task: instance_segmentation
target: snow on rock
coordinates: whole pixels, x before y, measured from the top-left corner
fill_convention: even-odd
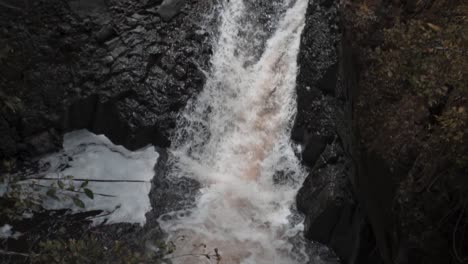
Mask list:
[[[130,151],[121,146],[116,146],[103,135],[96,135],[86,130],[80,130],[65,134],[64,138],[63,151],[46,157],[41,161],[50,165],[45,177],[50,178],[63,178],[69,175],[76,179],[90,179],[88,187],[94,194],[94,199],[91,199],[84,194],[78,194],[85,205],[85,209],[78,208],[71,199],[63,199],[57,200],[49,199],[44,203],[47,209],[71,208],[76,212],[86,210],[104,210],[102,216],[93,220],[95,224],[102,223],[105,219],[107,223],[114,223],[123,222],[144,224],[146,220],[145,215],[151,208],[148,195],[150,191],[151,181],[154,175],[154,167],[159,156],[154,147],[149,146],[137,151]],[[122,182],[94,182],[91,180],[97,180],[124,181]],[[51,181],[40,180],[40,183],[50,185]],[[75,186],[79,186],[83,182],[75,181]],[[98,194],[104,194],[114,197],[102,196]],[[143,181],[141,182],[124,182],[126,181]]]

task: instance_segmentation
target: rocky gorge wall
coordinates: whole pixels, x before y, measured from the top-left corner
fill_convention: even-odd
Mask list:
[[[210,23],[217,18],[211,17],[211,6],[205,1],[154,0],[142,1],[98,1],[94,0],[38,1],[1,1],[0,6],[0,171],[3,183],[5,171],[35,169],[35,162],[37,158],[61,148],[64,133],[77,129],[87,129],[97,134],[104,134],[115,143],[132,150],[151,144],[163,148],[170,144],[169,137],[179,111],[191,97],[202,89],[205,77],[203,71],[207,68],[211,50],[209,31]],[[32,219],[17,221],[0,216],[0,224],[9,223],[26,235],[17,240],[2,241],[2,248],[14,251],[25,252],[41,250],[41,244],[36,241],[69,241],[66,239],[84,240],[98,251],[104,247],[111,248],[120,241],[132,250],[145,249],[145,242],[160,239],[155,218],[143,228],[134,224],[118,224],[94,227],[89,227],[90,219],[100,213],[96,211],[73,215],[65,210],[40,213]],[[25,257],[13,258],[7,254],[0,257],[0,263],[23,263]],[[110,263],[127,263],[124,257],[108,252]],[[6,205],[2,198],[2,208]]]
[[[206,27],[210,23],[202,23],[210,13],[207,2],[160,1],[33,1],[26,4],[13,1],[9,5],[1,6],[0,57],[2,115],[0,121],[1,140],[0,145],[0,159],[14,157],[33,157],[53,151],[61,145],[62,134],[67,131],[85,128],[108,137],[115,143],[123,145],[129,149],[136,149],[150,143],[164,148],[169,145],[168,134],[175,122],[175,116],[190,97],[202,88],[204,82],[203,67],[207,66],[210,51]]]
[[[298,80],[299,108],[294,139],[306,146],[302,153],[304,162],[310,169],[310,174],[298,196],[298,207],[306,216],[306,237],[329,245],[347,263],[463,263],[466,259],[466,180],[467,164],[465,160],[468,117],[465,110],[467,94],[466,85],[466,48],[468,43],[464,31],[466,24],[466,5],[461,1],[428,1],[424,3],[413,1],[363,1],[354,2],[344,1],[334,17],[340,19],[340,41],[330,41],[330,32],[333,22],[318,30],[310,26],[304,31],[302,53],[299,59],[301,70]],[[315,15],[333,10],[334,2],[321,2],[323,9],[310,11],[309,20]],[[324,58],[337,63],[335,67],[318,67],[313,63]],[[331,50],[331,55],[321,57],[317,50]],[[323,42],[323,35],[329,38],[319,49],[313,49]]]
[[[305,234],[307,238],[327,245],[332,248],[344,263],[377,263],[379,257],[375,250],[375,243],[365,210],[357,198],[353,183],[357,172],[356,153],[356,144],[352,125],[356,70],[354,63],[353,52],[342,30],[340,6],[335,1],[321,1],[318,5],[309,3],[306,26],[303,33],[300,53],[298,59],[300,70],[297,82],[298,104],[298,112],[291,139],[303,145],[302,156],[303,163],[309,170],[309,174],[297,197],[297,208],[305,214]]]
[[[394,10],[384,1],[358,8],[355,14],[377,10],[369,16],[371,21],[381,21],[366,28],[353,27],[359,23],[345,19],[346,11],[334,1],[326,0],[309,4],[298,62],[301,68],[297,79],[298,111],[291,139],[303,146],[301,156],[310,173],[297,197],[297,207],[305,216],[305,234],[307,238],[330,246],[345,263],[368,264],[385,263],[462,263],[454,255],[466,252],[464,241],[466,194],[466,167],[455,167],[450,149],[466,148],[466,143],[446,143],[438,138],[443,128],[436,117],[453,109],[462,116],[467,98],[457,90],[458,83],[452,84],[437,97],[435,106],[426,105],[424,96],[405,90],[410,80],[401,80],[400,89],[384,89],[389,83],[371,83],[375,90],[365,86],[364,72],[371,73],[363,46],[375,50],[383,41],[383,28],[393,26],[385,24]],[[162,148],[170,145],[169,136],[177,114],[191,97],[199,92],[204,83],[203,69],[207,68],[210,55],[209,31],[201,20],[215,21],[209,14],[210,6],[204,1],[163,1],[157,0],[133,1],[118,0],[104,1],[40,1],[23,2],[3,0],[0,7],[0,160],[17,159],[18,166],[34,157],[51,152],[60,147],[63,133],[76,129],[86,128],[130,149],[136,149],[150,143]],[[151,212],[156,219],[163,211],[156,201],[172,194],[167,203],[180,199],[164,181],[163,177],[156,175],[151,197],[157,212]],[[148,231],[126,226],[123,232],[135,237]],[[184,181],[178,186],[182,191],[196,189],[196,182]],[[429,19],[422,26],[438,33],[438,27]],[[454,253],[452,237],[462,242]],[[394,72],[385,73],[390,82],[394,82]],[[374,109],[386,108],[376,118]],[[164,172],[164,162],[159,162],[158,171]],[[167,159],[167,154],[161,149],[161,161]],[[153,229],[155,221],[149,221]]]
[[[8,7],[2,6],[1,30],[0,77],[2,108],[0,126],[0,159],[16,159],[18,166],[34,157],[60,149],[63,132],[85,128],[95,133],[104,134],[115,143],[132,150],[151,143],[159,147],[161,156],[150,197],[153,209],[148,216],[150,220],[144,229],[135,226],[117,225],[103,229],[114,236],[109,240],[120,238],[130,239],[160,236],[155,219],[183,199],[180,195],[194,197],[198,184],[185,178],[177,183],[165,181],[167,153],[163,150],[170,144],[169,135],[175,123],[176,115],[189,99],[200,91],[204,83],[203,69],[207,68],[210,55],[209,31],[201,20],[216,20],[209,17],[210,6],[202,1],[140,1],[42,1],[37,0],[26,5],[13,2]],[[345,263],[376,263],[373,236],[364,211],[355,194],[352,183],[357,167],[354,158],[355,145],[351,123],[355,76],[352,52],[341,32],[340,9],[335,1],[323,1],[318,3],[309,3],[298,62],[300,70],[297,81],[298,111],[291,139],[303,145],[302,160],[310,170],[310,174],[297,196],[297,207],[306,215],[305,234],[307,238],[327,245],[334,249]]]

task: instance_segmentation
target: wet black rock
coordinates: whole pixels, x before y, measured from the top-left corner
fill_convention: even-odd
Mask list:
[[[174,164],[174,156],[169,152],[164,149],[158,148],[159,157],[155,169],[156,173],[152,181],[152,187],[149,195],[152,208],[152,210],[146,214],[147,220],[148,221],[147,225],[157,227],[158,225],[157,221],[159,217],[171,212],[176,211],[193,208],[194,207],[197,195],[199,195],[200,183],[193,179],[186,177],[169,177]]]
[[[311,167],[313,167],[327,146],[328,142],[327,137],[325,137],[317,135],[310,135],[312,136],[307,136],[303,142],[304,146],[305,146],[303,151],[302,154],[302,159],[304,163]]]
[[[91,17],[100,19],[104,19],[108,18],[108,5],[107,5],[105,0],[71,0],[69,3],[70,10],[76,14],[83,18],[87,18]]]
[[[343,69],[346,65],[343,60],[343,51],[340,47],[340,35],[333,30],[338,14],[336,4],[331,1],[326,1],[321,4],[309,3],[305,27],[301,41],[300,51],[298,56],[299,72],[297,80],[298,111],[292,133],[292,139],[302,145],[302,163],[308,167],[309,174],[297,196],[297,207],[305,216],[305,238],[325,244],[335,251],[343,263],[374,263],[371,254],[375,244],[366,216],[355,198],[353,186],[353,181],[356,169],[353,159],[353,141],[350,111],[348,107],[352,101],[351,95],[343,81]]]
[[[37,135],[32,136],[27,138],[25,138],[25,144],[26,142],[28,148],[32,153],[33,155],[37,156],[46,154],[51,152],[55,150],[57,143],[60,142],[60,137],[53,128],[49,131],[45,131]]]
[[[185,0],[164,0],[162,4],[158,8],[157,12],[161,17],[164,21],[169,21],[179,13],[185,3]]]
[[[5,118],[1,117],[0,118],[0,134],[2,135],[0,138],[0,151],[6,155],[13,155],[18,152],[17,151],[17,147],[16,143],[18,136],[17,132],[14,127],[11,127],[7,120]]]
[[[330,66],[322,77],[316,84],[317,88],[324,92],[324,93],[334,95],[336,86],[337,86],[338,72],[338,63],[336,63],[331,66]]]
[[[37,1],[27,15],[12,14],[4,10],[0,10],[5,15],[0,18],[1,31],[0,38],[8,40],[3,46],[8,47],[9,52],[2,56],[0,85],[3,97],[17,100],[22,107],[18,107],[14,115],[8,115],[4,107],[1,108],[0,129],[2,133],[2,143],[0,149],[0,159],[14,157],[21,159],[52,151],[60,147],[60,140],[46,140],[51,130],[59,137],[67,131],[85,128],[97,133],[106,134],[114,143],[123,145],[130,149],[136,149],[148,144],[166,147],[170,144],[169,137],[179,110],[184,107],[187,101],[201,90],[205,78],[200,69],[207,67],[209,56],[208,33],[194,38],[187,37],[202,29],[199,22],[206,8],[204,1],[168,1],[162,4],[160,10],[167,12],[178,12],[177,17],[171,13],[171,20],[166,22],[146,10],[161,3],[157,1],[73,1],[67,2],[54,0],[50,1]],[[24,22],[33,19],[41,24]],[[12,30],[16,32],[14,38],[9,37]],[[17,146],[30,146],[20,150]]]
[[[96,37],[97,41],[102,43],[107,41],[116,36],[117,34],[117,33],[112,25],[106,25],[100,29],[96,34]]]

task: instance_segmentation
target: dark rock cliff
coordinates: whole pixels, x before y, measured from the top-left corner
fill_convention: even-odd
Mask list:
[[[208,33],[212,22],[209,17],[210,7],[206,1],[161,0],[128,1],[124,0],[12,1],[0,1],[0,162],[0,176],[4,177],[2,166],[6,163],[12,170],[29,168],[26,164],[43,155],[61,148],[63,134],[74,129],[87,129],[98,134],[105,134],[111,141],[132,150],[151,144],[163,148],[170,145],[169,137],[179,111],[193,95],[202,89],[205,77],[201,70],[207,68],[211,50]],[[45,241],[49,239],[82,239],[84,234],[99,234],[95,237],[108,248],[112,248],[115,241],[122,241],[131,248],[145,250],[146,241],[153,243],[162,236],[158,228],[154,210],[145,228],[132,224],[117,224],[93,227],[89,227],[89,219],[100,212],[72,215],[65,210],[44,213],[19,223],[7,221],[26,234],[19,241],[9,239],[7,249],[20,252],[27,251],[29,247],[39,247],[37,240]],[[11,259],[10,255],[1,255],[0,262]],[[153,209],[159,209],[153,198]],[[21,263],[25,259],[20,257],[15,263]],[[5,220],[3,214],[0,220],[3,224]],[[164,160],[164,152],[161,148],[160,152]],[[11,168],[10,164],[17,164],[16,168]]]
[[[168,134],[174,126],[176,114],[191,96],[201,89],[205,78],[200,68],[206,66],[210,51],[207,39],[206,24],[201,23],[206,5],[203,1],[163,1],[99,1],[38,1],[23,5],[19,2],[12,1],[11,5],[0,6],[0,74],[0,95],[1,101],[0,130],[2,134],[0,145],[0,159],[40,155],[54,150],[61,145],[61,135],[70,130],[85,128],[97,133],[106,135],[115,143],[131,149],[136,149],[150,143],[163,147],[169,146]]]
[[[360,176],[359,153],[353,126],[353,109],[357,86],[357,70],[354,58],[354,50],[349,44],[349,36],[341,23],[341,13],[337,4],[330,1],[324,1],[319,4],[311,3],[308,8],[306,26],[303,33],[298,61],[300,70],[297,81],[298,110],[292,138],[303,146],[302,160],[309,170],[309,175],[298,193],[297,200],[298,209],[305,214],[305,236],[309,239],[325,244],[332,248],[344,263],[379,263],[381,258],[376,246],[375,236],[370,224],[367,204],[362,202],[360,192],[372,192],[373,182],[368,182]],[[367,189],[360,189],[366,183]]]
[[[301,70],[298,80],[299,110],[293,138],[305,147],[302,154],[303,162],[310,167],[310,174],[297,198],[298,207],[306,216],[305,232],[308,238],[328,245],[335,250],[345,263],[435,263],[464,263],[467,254],[466,239],[467,220],[466,215],[467,165],[466,161],[468,116],[466,112],[466,59],[461,51],[466,49],[468,42],[461,29],[466,27],[466,20],[455,19],[466,15],[466,5],[461,1],[427,1],[423,3],[415,1],[363,1],[343,2],[339,14],[341,21],[340,41],[330,41],[330,22],[323,28],[313,17],[333,9],[333,2],[322,2],[320,11],[309,7],[307,28],[304,33],[299,61]],[[320,56],[319,50],[332,50],[332,56]],[[315,49],[325,37],[329,41]],[[437,43],[445,43],[446,48],[439,48]],[[323,68],[323,58],[330,62]]]
[[[345,263],[371,263],[371,252],[373,248],[372,235],[365,214],[355,197],[352,182],[355,173],[354,150],[354,141],[352,130],[352,103],[353,89],[350,71],[354,70],[350,52],[339,30],[339,9],[335,3],[326,1],[319,4],[310,3],[308,8],[306,26],[303,33],[298,61],[300,70],[297,81],[298,110],[292,138],[303,146],[302,157],[303,162],[309,169],[309,174],[297,196],[297,206],[305,215],[305,234],[307,238],[330,246]]]

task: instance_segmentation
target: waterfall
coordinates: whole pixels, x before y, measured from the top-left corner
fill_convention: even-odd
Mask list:
[[[219,27],[214,42],[210,68],[204,90],[191,101],[180,115],[170,151],[173,157],[170,177],[190,177],[201,183],[200,194],[193,208],[168,213],[158,219],[160,226],[168,235],[168,243],[174,243],[176,250],[170,257],[174,263],[284,264],[293,263],[308,263],[308,258],[300,244],[291,242],[299,236],[303,226],[294,213],[295,196],[305,177],[305,172],[295,154],[290,138],[290,133],[296,110],[296,99],[295,86],[297,71],[297,58],[308,0],[278,0],[273,4],[275,12],[269,16],[269,26],[261,24],[247,0],[226,0],[219,2]]]

